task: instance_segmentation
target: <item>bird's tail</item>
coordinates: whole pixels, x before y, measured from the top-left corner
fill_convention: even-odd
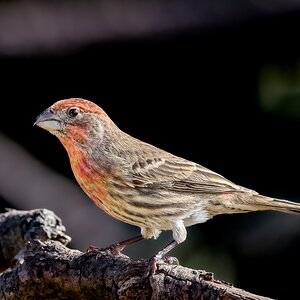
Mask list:
[[[278,211],[286,213],[295,214],[300,214],[300,203],[293,202],[286,200],[273,198],[260,195],[253,195],[256,206],[259,210],[271,210]]]

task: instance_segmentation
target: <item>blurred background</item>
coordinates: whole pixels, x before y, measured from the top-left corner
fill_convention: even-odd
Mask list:
[[[236,183],[258,191],[262,194],[300,202],[299,171],[300,167],[299,144],[300,120],[300,2],[295,0],[167,1],[118,1],[0,1],[0,100],[1,106],[0,129],[0,192],[1,212],[7,207],[21,209],[50,208],[61,218],[73,240],[71,246],[83,251],[91,244],[102,247],[138,234],[138,229],[115,220],[101,212],[84,194],[77,185],[71,172],[66,152],[55,137],[32,125],[37,115],[58,99],[73,97],[82,97],[92,100],[102,107],[121,129],[134,136],[178,155],[199,163],[223,175]],[[223,279],[251,292],[280,299],[296,299],[298,275],[300,246],[300,217],[272,212],[258,212],[249,214],[219,216],[205,223],[189,228],[187,241],[176,248],[171,254],[178,257],[182,265],[214,272],[217,279]],[[124,253],[137,257],[149,257],[171,240],[171,233],[163,233],[158,240],[147,241],[129,247]]]

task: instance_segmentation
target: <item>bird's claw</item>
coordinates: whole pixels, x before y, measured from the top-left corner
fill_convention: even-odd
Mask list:
[[[114,244],[110,246],[105,248],[100,248],[96,246],[91,245],[87,247],[86,252],[87,253],[94,253],[102,251],[109,251],[112,255],[117,256],[122,255],[121,250],[122,252],[123,248],[122,245],[116,244]]]
[[[150,276],[154,275],[157,270],[157,262],[160,261],[163,263],[170,265],[179,265],[179,260],[175,257],[167,256],[162,258],[162,257],[155,255],[149,259],[148,267]]]
[[[164,256],[166,257],[162,258],[163,262],[170,265],[176,265],[178,266],[179,265],[179,261],[176,257],[168,256]]]
[[[153,256],[149,259],[149,263],[148,265],[149,273],[148,271],[149,276],[150,276],[154,275],[157,269],[157,258],[155,254],[154,256]]]
[[[110,251],[113,255],[118,256],[122,254],[121,252],[124,248],[124,246],[118,243],[114,243],[116,244],[113,244],[103,250],[107,250]]]
[[[86,250],[86,253],[95,253],[101,251],[110,251],[113,255],[118,256],[122,254],[121,251],[123,250],[124,246],[117,243],[115,244],[113,244],[108,247],[104,248],[100,248],[96,246],[92,245],[88,246]]]
[[[97,252],[101,250],[99,247],[92,245],[91,245],[87,247],[86,252],[87,253],[93,253]]]

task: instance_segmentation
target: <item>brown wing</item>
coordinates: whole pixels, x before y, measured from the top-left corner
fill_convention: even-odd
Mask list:
[[[171,191],[199,193],[219,193],[232,191],[245,190],[246,189],[237,185],[226,179],[222,176],[202,166],[179,157],[171,155],[167,155],[163,158],[157,158],[153,157],[146,159],[136,161],[132,166],[132,180],[136,187],[146,187],[150,188],[159,185],[163,188]]]

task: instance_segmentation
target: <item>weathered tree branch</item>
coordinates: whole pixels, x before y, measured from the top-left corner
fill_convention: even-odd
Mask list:
[[[71,238],[65,234],[65,228],[62,224],[61,220],[51,211],[46,209],[40,209],[28,211],[19,211],[11,209],[8,209],[6,213],[0,214],[0,271],[7,268],[10,262],[28,241],[37,240],[44,241],[51,240],[58,241],[65,245],[67,245],[71,240]]]
[[[148,260],[136,260],[123,255],[115,256],[109,250],[86,253],[71,249],[64,246],[71,240],[66,234],[59,218],[55,216],[53,212],[45,209],[24,212],[11,210],[0,216],[0,229],[1,239],[0,243],[1,265],[3,271],[0,275],[0,299],[133,299],[222,299],[226,300],[233,299],[262,300],[267,298],[250,293],[213,278],[213,274],[205,271],[188,269],[181,266],[158,263],[158,269],[153,276],[148,276]]]

